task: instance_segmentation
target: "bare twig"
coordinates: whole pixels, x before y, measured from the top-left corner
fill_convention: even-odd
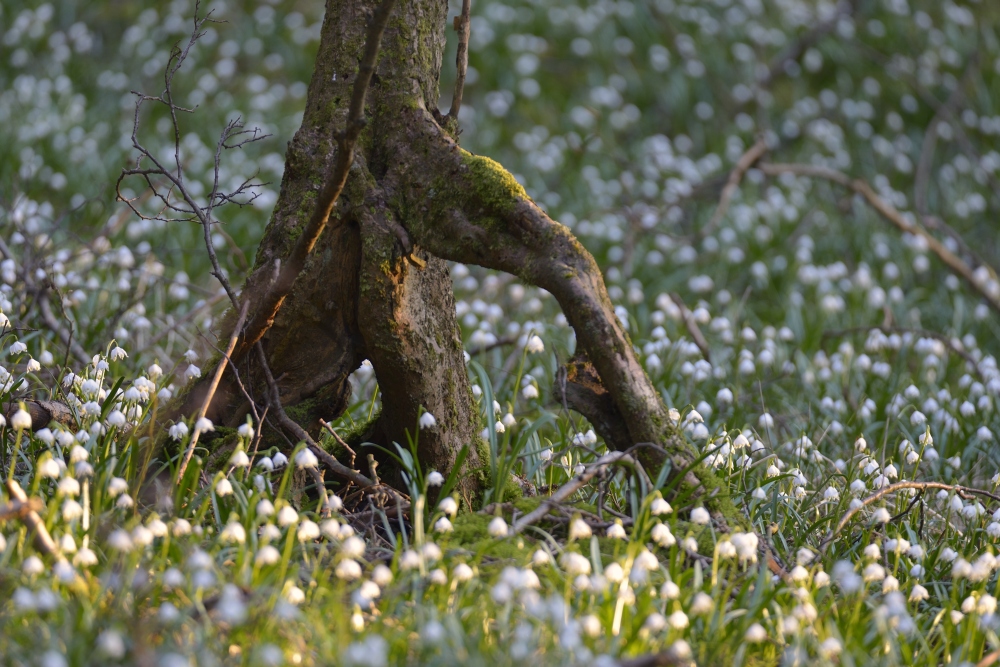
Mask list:
[[[67,348],[79,362],[86,364],[90,362],[90,358],[82,348],[73,338],[72,320],[69,329],[63,327],[53,312],[48,299],[48,293],[46,289],[35,285],[31,273],[22,267],[19,272],[28,290],[36,295],[43,319],[47,327],[57,334]],[[6,259],[15,260],[14,256],[4,239],[0,237],[0,251]]]
[[[637,462],[630,456],[622,452],[611,452],[590,465],[584,472],[572,478],[543,501],[533,510],[516,521],[513,527],[513,532],[518,533],[541,519],[547,514],[588,484],[594,478],[605,473],[608,469],[614,466],[624,466],[635,469]]]
[[[935,237],[918,224],[910,222],[896,209],[877,194],[865,181],[854,179],[839,171],[825,167],[805,164],[793,164],[767,163],[758,167],[765,173],[773,176],[785,173],[790,173],[800,176],[824,179],[838,184],[862,196],[882,217],[902,231],[919,236],[926,241],[929,249],[957,275],[966,281],[975,291],[979,293],[996,312],[1000,314],[1000,299],[990,293],[986,287],[977,279],[973,270],[967,263],[948,249]]]
[[[938,482],[925,482],[905,481],[892,484],[881,489],[866,498],[856,507],[846,512],[836,525],[824,539],[820,546],[820,550],[822,553],[834,538],[850,521],[856,514],[866,507],[888,495],[904,489],[915,489],[922,492],[931,489],[951,491],[966,499],[970,499],[975,496],[985,497],[1000,504],[1000,496],[984,490],[960,485],[951,485]]]
[[[517,342],[518,338],[517,336],[507,336],[498,338],[495,342],[475,347],[467,350],[468,354],[473,357],[481,353],[487,352],[497,348],[513,344]]]
[[[271,410],[276,413],[280,425],[300,440],[305,442],[309,448],[325,466],[335,474],[356,484],[362,488],[373,487],[377,484],[360,473],[343,465],[327,452],[318,446],[311,436],[297,423],[288,416],[281,403],[279,389],[268,364],[262,345],[258,342],[254,347],[257,353],[257,357],[264,373],[270,394],[268,402]]]
[[[976,667],[990,667],[1000,661],[1000,650],[994,651],[984,656],[976,665]]]
[[[17,481],[9,478],[6,482],[7,489],[11,497],[20,504],[17,515],[33,534],[33,541],[36,548],[50,557],[61,558],[60,550],[52,538],[39,514],[34,508],[39,501],[29,500],[27,495]]]
[[[353,468],[356,460],[356,453],[340,435],[335,430],[329,423],[322,419],[319,420],[320,425],[332,435],[339,445],[345,449],[349,453],[350,457],[349,466]]]
[[[68,428],[76,429],[77,425],[76,417],[69,406],[58,401],[40,400],[26,398],[21,400],[16,404],[12,404],[7,411],[6,418],[8,423],[22,404],[31,417],[32,423],[31,431],[37,431],[47,427],[50,423],[54,421]]]
[[[245,341],[236,355],[237,359],[266,333],[293,286],[315,244],[326,227],[334,207],[347,181],[350,169],[354,161],[355,144],[366,123],[364,112],[366,94],[374,71],[383,33],[396,0],[383,0],[376,11],[368,32],[364,54],[354,85],[345,129],[336,136],[338,147],[336,159],[332,165],[317,198],[317,204],[289,256],[283,263],[276,279],[263,297],[248,325]]]
[[[686,305],[681,296],[677,293],[670,293],[671,298],[681,311],[683,320],[686,328],[701,352],[706,361],[711,361],[711,355],[708,343],[694,319],[692,311]]]
[[[178,480],[182,479],[195,449],[201,432],[197,425],[201,418],[205,417],[219,385],[224,371],[232,353],[237,343],[248,311],[249,301],[246,301],[242,307],[227,348],[216,369],[211,383],[198,413],[198,419],[195,423],[195,427],[177,475]]]
[[[456,57],[456,79],[452,105],[446,117],[457,120],[462,101],[468,65],[468,47],[470,35],[470,20],[471,0],[463,0],[461,15],[454,18],[454,26],[459,38]]]
[[[764,75],[758,78],[758,83],[762,86],[767,87],[780,75],[784,72],[787,65],[792,62],[796,62],[814,45],[822,38],[834,30],[841,18],[851,15],[855,9],[856,0],[842,1],[836,13],[828,20],[818,24],[793,42],[773,59]]]
[[[730,208],[732,198],[738,189],[745,174],[768,150],[767,144],[762,137],[746,151],[739,159],[730,174],[726,184],[721,193],[719,203],[712,217],[699,233],[699,237],[705,237],[712,233],[722,220]]]

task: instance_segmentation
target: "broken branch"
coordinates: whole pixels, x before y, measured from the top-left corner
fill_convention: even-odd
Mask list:
[[[627,454],[620,452],[612,452],[602,457],[592,464],[582,473],[575,476],[569,481],[558,489],[547,499],[540,503],[538,507],[519,519],[513,526],[513,532],[518,533],[541,519],[552,510],[557,508],[559,504],[568,499],[597,476],[605,474],[608,469],[614,466],[624,466],[634,469],[638,467],[637,461]]]
[[[461,15],[455,18],[454,26],[459,38],[456,57],[456,79],[452,105],[446,117],[457,120],[462,101],[468,65],[468,46],[470,35],[470,20],[471,0],[463,0]]]
[[[826,167],[804,164],[765,163],[759,167],[764,173],[773,176],[786,173],[807,177],[824,179],[838,184],[862,196],[872,208],[886,220],[902,231],[922,237],[927,243],[930,250],[956,274],[968,283],[975,291],[979,293],[996,312],[1000,314],[1000,298],[993,296],[976,277],[972,268],[964,261],[948,249],[935,237],[918,224],[909,222],[898,210],[883,199],[865,181],[854,179],[843,173]]]
[[[984,490],[960,485],[951,485],[938,482],[925,482],[905,481],[892,484],[877,491],[863,500],[861,504],[845,513],[838,523],[829,533],[820,545],[820,551],[824,552],[826,548],[834,538],[850,521],[860,510],[888,495],[904,489],[915,489],[922,492],[931,489],[953,491],[963,498],[969,499],[975,496],[986,497],[1000,504],[1000,496]]]
[[[238,341],[247,313],[250,300],[246,300],[243,305],[223,358],[217,366],[211,383],[198,413],[198,419],[195,423],[195,428],[187,448],[178,473],[177,479],[182,480],[195,448],[201,432],[197,425],[200,420],[205,417],[220,383],[224,371],[228,362],[232,363],[230,357]]]

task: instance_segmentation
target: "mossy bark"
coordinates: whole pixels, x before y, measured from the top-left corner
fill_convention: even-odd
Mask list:
[[[317,417],[334,418],[345,409],[349,374],[367,357],[373,363],[383,394],[383,413],[370,432],[385,444],[414,435],[421,406],[434,414],[438,427],[420,433],[420,458],[425,465],[447,472],[461,446],[470,444],[469,470],[482,466],[476,443],[479,421],[465,369],[446,259],[507,271],[551,292],[558,299],[592,365],[620,427],[611,445],[657,444],[637,451],[648,467],[657,468],[669,460],[675,473],[695,460],[695,452],[676,431],[657,392],[640,365],[631,342],[616,317],[596,261],[567,228],[542,213],[509,172],[493,160],[462,150],[437,108],[448,0],[411,0],[397,5],[386,32],[367,100],[367,122],[346,189],[338,201],[328,228],[262,342],[286,403],[309,405],[296,415],[304,427],[315,430]],[[342,128],[375,0],[329,0],[315,69],[301,127],[290,144],[279,199],[243,292],[264,294],[278,264],[291,250],[336,150],[335,133]],[[681,481],[697,494],[707,491],[706,502],[723,524],[739,519],[711,471],[699,469]],[[229,374],[209,413],[218,421],[235,424],[245,417],[247,401]],[[238,359],[251,400],[264,395],[258,374],[246,360]],[[188,415],[199,406],[199,385],[184,399],[182,409]],[[477,476],[463,475],[464,490],[476,496]]]

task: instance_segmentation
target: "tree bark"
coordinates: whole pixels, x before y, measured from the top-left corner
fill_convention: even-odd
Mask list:
[[[382,445],[414,435],[421,406],[436,416],[437,427],[419,433],[419,456],[423,466],[448,472],[462,446],[470,445],[469,467],[481,466],[477,448],[480,417],[470,391],[446,259],[509,272],[554,294],[576,333],[578,344],[589,360],[589,387],[599,395],[604,416],[588,414],[611,447],[624,448],[648,442],[636,452],[645,467],[656,469],[668,462],[673,476],[690,467],[697,455],[678,433],[615,314],[596,261],[566,227],[548,218],[500,164],[461,149],[437,107],[447,14],[447,0],[412,0],[398,5],[383,37],[383,47],[367,98],[368,125],[361,137],[351,174],[320,241],[262,341],[285,403],[302,426],[316,432],[318,418],[333,419],[344,411],[349,393],[348,375],[366,358],[372,361],[382,394],[383,412],[368,434]],[[342,127],[369,20],[375,7],[373,0],[328,0],[315,72],[310,85],[302,125],[289,146],[280,195],[244,290],[244,298],[262,295],[311,212],[320,181],[336,152],[335,133]],[[695,466],[680,481],[702,495],[722,526],[738,519],[717,478],[709,471]],[[247,404],[231,372],[209,411],[214,421],[241,421]],[[262,394],[260,379],[239,350],[235,356],[251,398]],[[200,386],[193,388],[180,407],[184,415],[197,405]],[[462,475],[463,492],[472,496],[478,491],[476,476]]]

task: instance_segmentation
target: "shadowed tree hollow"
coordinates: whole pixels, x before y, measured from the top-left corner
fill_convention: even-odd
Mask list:
[[[435,415],[437,426],[420,432],[418,454],[424,468],[450,471],[462,446],[469,445],[468,470],[485,465],[477,445],[482,422],[467,375],[447,260],[508,272],[554,295],[576,333],[578,354],[555,387],[555,400],[585,414],[612,449],[631,449],[651,474],[665,464],[685,495],[700,496],[722,527],[737,518],[733,507],[711,470],[693,464],[698,454],[682,438],[617,319],[596,261],[566,227],[548,217],[499,163],[460,148],[454,112],[443,115],[437,108],[448,15],[447,0],[406,0],[393,6],[365,0],[329,0],[301,127],[288,146],[280,194],[240,298],[249,305],[246,325],[234,332],[238,316],[234,309],[222,334],[236,338],[231,358],[240,371],[242,389],[234,374],[226,371],[206,413],[218,424],[238,424],[252,400],[269,395],[265,369],[253,349],[259,341],[286,411],[307,433],[318,434],[320,419],[334,419],[345,411],[351,391],[348,377],[366,359],[371,360],[382,395],[382,412],[362,435],[364,441],[385,445],[406,442],[406,431],[415,431],[421,407]],[[320,235],[302,243],[329,194],[338,159],[349,168]],[[179,408],[182,414],[194,414],[208,396],[212,373],[187,392]],[[482,478],[465,473],[458,488],[465,497],[476,497]],[[371,75],[366,95],[354,96],[356,78]],[[368,36],[385,23],[378,51]],[[454,26],[467,37],[468,22],[457,19]],[[352,98],[363,122],[351,122]],[[366,72],[367,55],[378,55]]]

